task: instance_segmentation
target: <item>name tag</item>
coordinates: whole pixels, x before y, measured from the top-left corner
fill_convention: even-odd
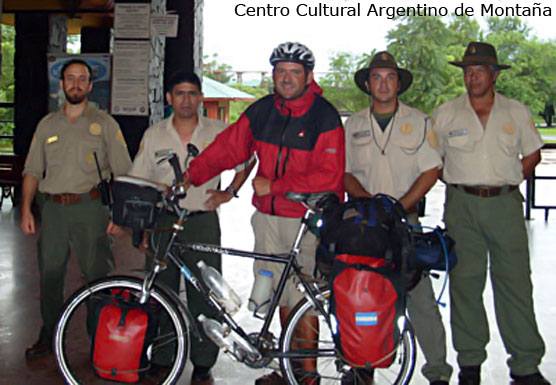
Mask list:
[[[352,135],[354,139],[357,139],[370,136],[371,135],[371,131],[369,130],[364,130],[366,131],[362,131],[354,132]]]
[[[58,136],[52,136],[46,139],[46,144],[49,144],[57,141],[58,140]]]
[[[457,130],[453,130],[448,132],[448,137],[450,138],[454,137],[463,136],[467,135],[467,129],[459,129]]]

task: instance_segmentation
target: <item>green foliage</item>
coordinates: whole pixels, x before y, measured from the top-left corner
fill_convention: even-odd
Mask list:
[[[228,84],[232,87],[250,94],[254,96],[257,100],[267,95],[272,92],[272,87],[270,86],[271,82],[267,79],[258,86],[250,86],[239,84]],[[239,101],[235,102],[230,102],[230,124],[238,120],[240,116],[246,109],[249,105],[253,103],[252,101]]]
[[[331,58],[329,63],[330,69],[323,79],[319,80],[319,84],[323,90],[323,95],[341,112],[354,112],[366,107],[369,103],[369,97],[358,89],[353,80],[355,72],[368,64],[375,51],[370,54],[365,54],[357,55],[345,52],[340,52]]]
[[[15,41],[15,27],[1,25],[2,35],[2,73],[0,77],[0,102],[10,102],[14,100],[14,63]],[[0,152],[12,152],[13,148],[12,140],[6,139],[0,139]],[[9,108],[0,108],[0,120],[10,120],[14,118],[13,109]],[[0,135],[8,135],[13,134],[13,123],[0,123]]]
[[[233,68],[229,65],[218,62],[218,54],[212,54],[212,58],[209,62],[209,57],[206,55],[203,56],[203,75],[224,84],[228,83],[232,78],[230,71]]]

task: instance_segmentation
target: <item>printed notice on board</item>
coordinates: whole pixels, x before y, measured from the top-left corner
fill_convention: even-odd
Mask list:
[[[177,36],[178,28],[178,15],[171,14],[169,15],[151,15],[151,32],[152,36],[164,36],[173,38]]]
[[[112,94],[111,113],[115,115],[125,115],[148,116],[148,91],[150,40],[136,41],[116,40],[114,43],[113,66]]]
[[[146,39],[150,38],[150,32],[149,28],[150,22],[150,4],[146,3],[123,3],[115,5],[114,31],[116,39]]]

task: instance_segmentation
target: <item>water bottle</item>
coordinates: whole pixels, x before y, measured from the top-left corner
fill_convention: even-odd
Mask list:
[[[202,325],[204,331],[208,338],[214,342],[220,348],[227,352],[231,353],[238,361],[242,361],[247,354],[252,360],[257,360],[262,358],[260,352],[246,340],[239,336],[233,333],[231,329],[226,325],[224,325],[215,320],[200,314],[197,319]]]
[[[232,315],[238,312],[241,306],[241,299],[225,281],[220,273],[215,268],[208,266],[201,259],[197,264],[201,272],[202,277],[205,283],[214,295],[216,300],[227,310],[230,315]]]
[[[222,349],[226,351],[233,351],[233,342],[229,337],[230,329],[224,325],[213,319],[204,316],[206,315],[200,314],[197,319],[202,325],[204,331],[208,338],[214,342],[218,346]]]
[[[248,301],[248,309],[256,312],[262,314],[266,314],[269,306],[273,290],[273,274],[271,271],[260,269],[255,277],[255,281],[253,287],[250,297]]]

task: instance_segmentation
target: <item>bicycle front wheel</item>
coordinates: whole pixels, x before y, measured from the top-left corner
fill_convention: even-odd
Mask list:
[[[91,354],[91,337],[93,325],[91,320],[94,307],[106,300],[116,299],[115,294],[125,292],[128,298],[136,299],[140,297],[143,280],[137,278],[120,276],[122,277],[111,277],[95,281],[81,288],[70,297],[66,303],[57,323],[54,338],[54,351],[58,367],[67,384],[75,385],[80,384],[92,385],[113,383],[99,376],[93,365]],[[160,322],[157,332],[150,346],[147,350],[147,355],[155,364],[158,358],[164,356],[165,362],[158,367],[143,368],[140,373],[140,384],[163,384],[168,385],[176,383],[183,369],[188,356],[188,328],[176,299],[164,290],[158,287],[153,287],[148,303],[151,308],[155,309],[154,315]]]
[[[281,335],[280,348],[282,355],[280,362],[282,371],[289,384],[293,385],[318,384],[320,379],[320,385],[361,384],[367,384],[371,382],[368,372],[353,371],[345,362],[335,347],[332,332],[328,322],[330,290],[324,290],[316,296],[324,311],[324,315],[314,304],[306,299],[301,300],[291,312]],[[372,378],[372,385],[408,385],[414,370],[416,356],[415,339],[410,327],[406,325],[401,335],[395,354],[395,361],[386,369],[375,369]]]

